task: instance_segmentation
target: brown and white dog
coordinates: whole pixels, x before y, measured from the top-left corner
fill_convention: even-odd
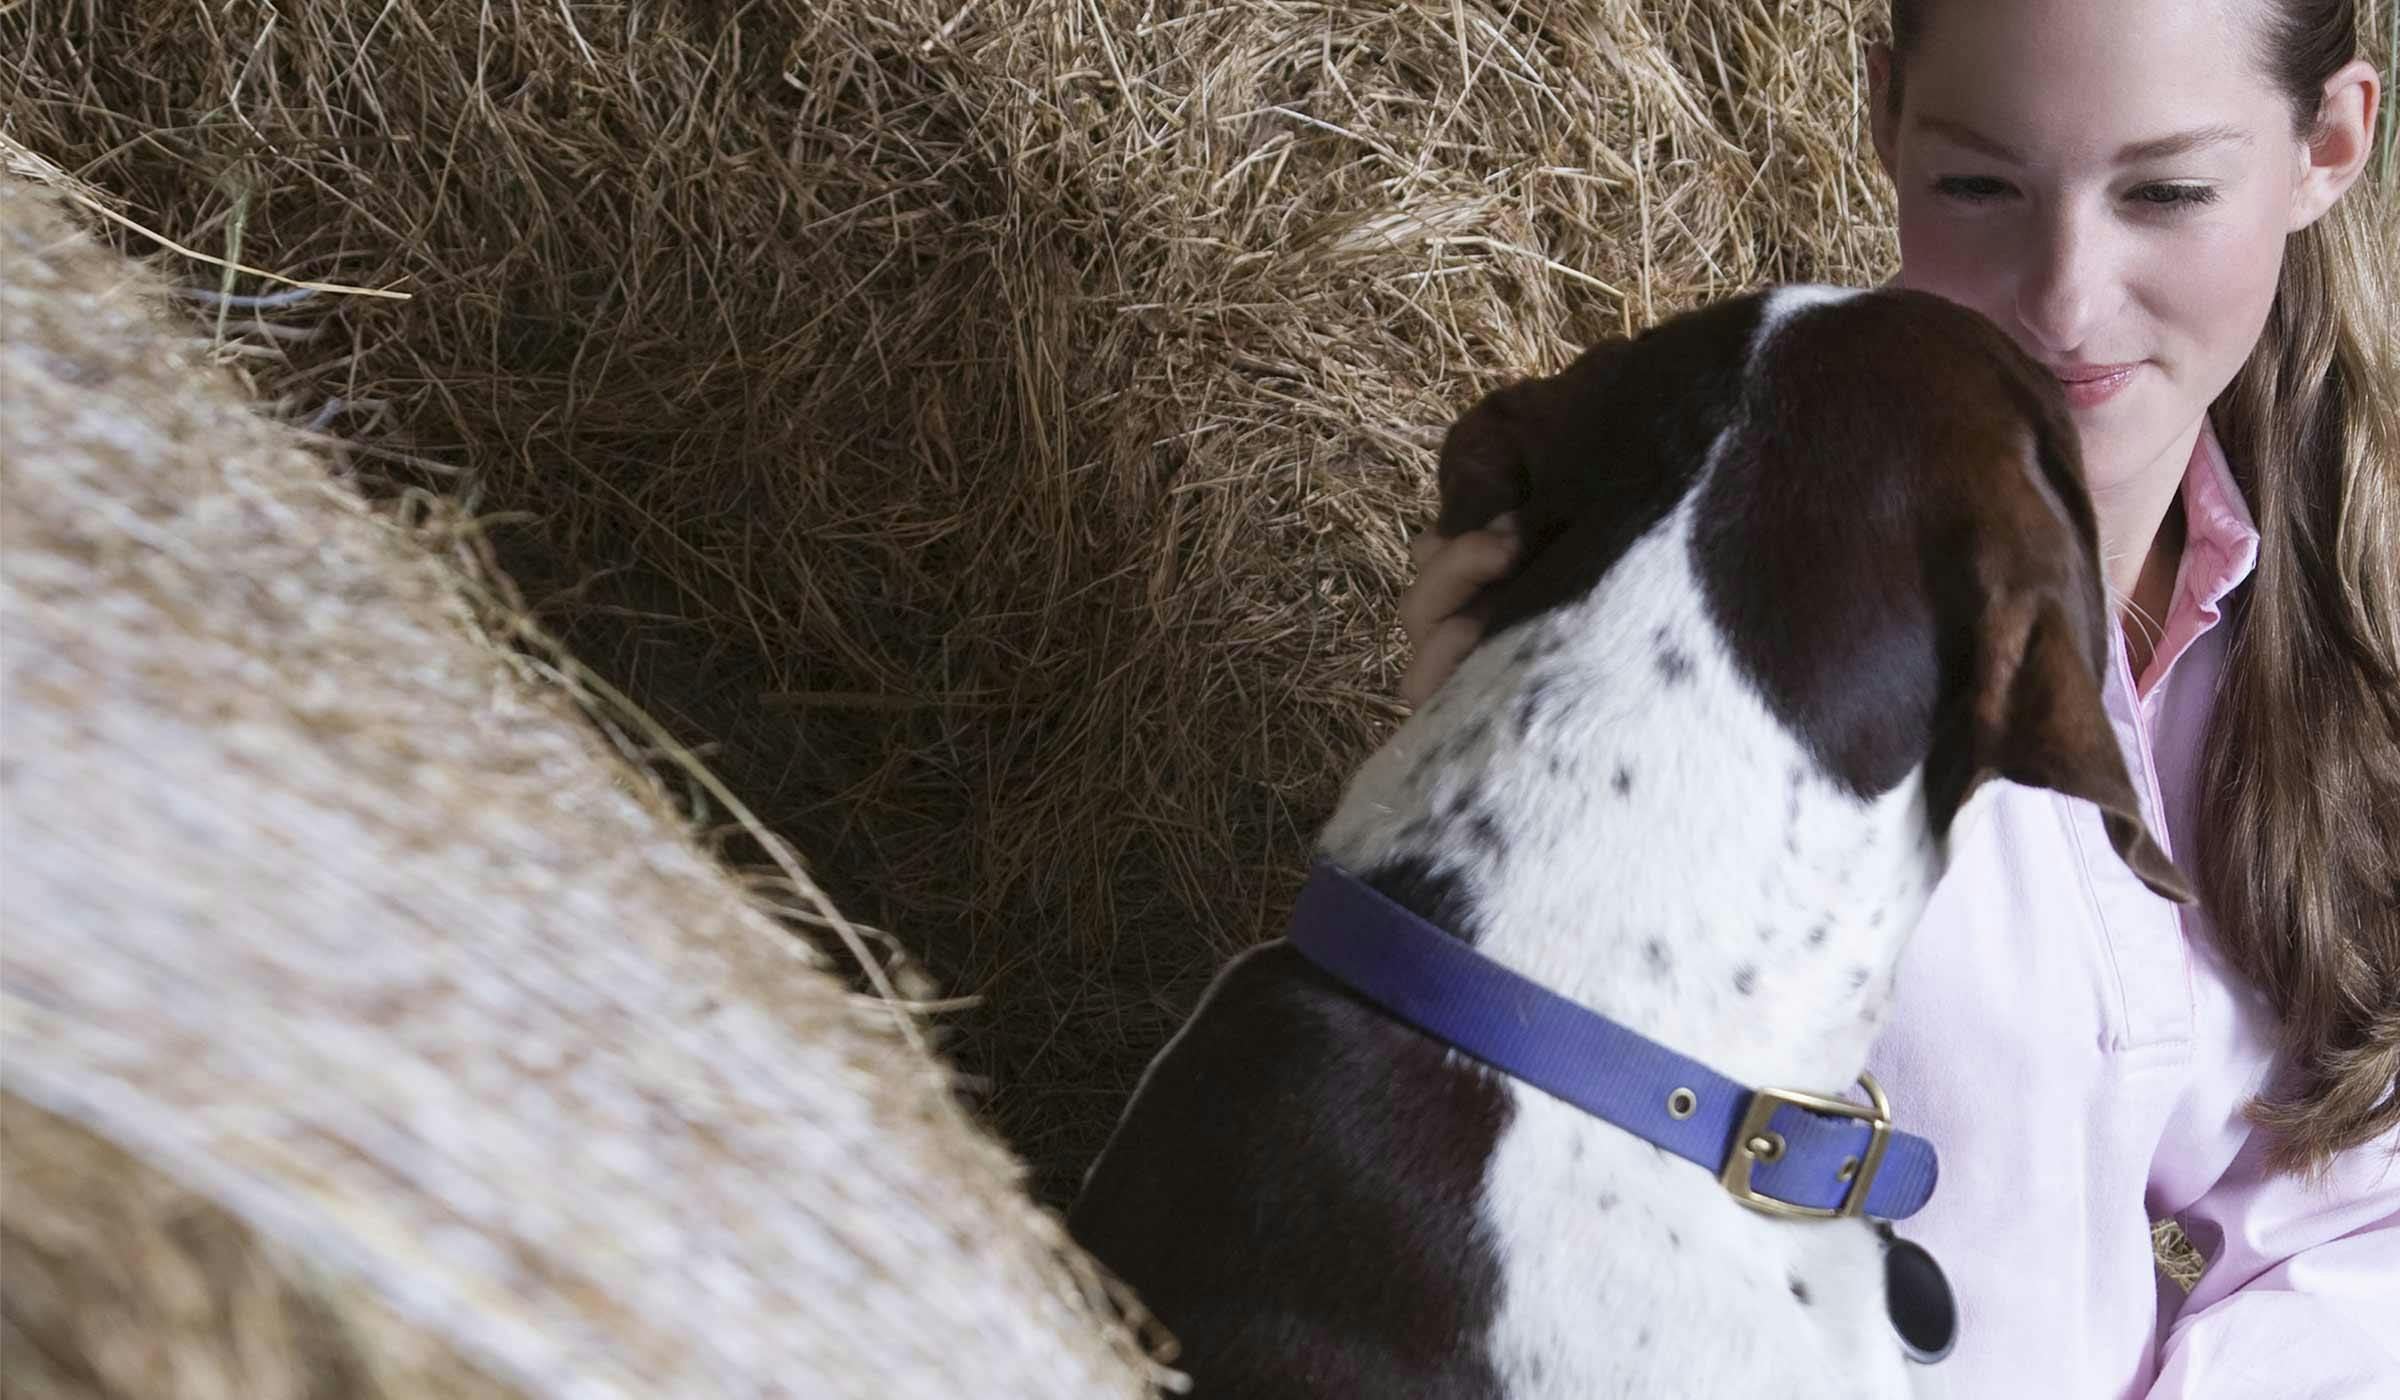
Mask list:
[[[1497,962],[1741,1082],[1838,1094],[1858,1078],[1892,992],[1892,972],[1945,859],[1946,833],[1985,778],[2044,786],[2099,804],[2119,854],[2157,890],[2187,900],[2185,881],[2149,837],[2100,701],[2109,614],[2074,432],[2051,379],[1978,315],[1917,292],[1781,288],[1714,306],[1592,349],[1562,373],[1494,393],[1452,427],[1439,465],[1445,533],[1518,511],[1528,562],[1485,600],[1486,638],[1436,696],[1362,767],[1320,841],[1320,853]],[[1146,1075],[1069,1218],[1074,1235],[1137,1290],[1177,1338],[1201,1397],[1891,1396],[1912,1383],[1887,1317],[1879,1243],[1865,1220],[1778,1220],[1737,1203],[1711,1174],[1389,1018],[1278,939],[1236,958]]]

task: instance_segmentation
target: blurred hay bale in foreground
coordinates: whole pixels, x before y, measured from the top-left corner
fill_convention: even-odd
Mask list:
[[[0,1091],[0,1293],[7,1365],[0,1369],[0,1394],[32,1400],[172,1396],[247,1400],[434,1395],[470,1400],[532,1393],[503,1385],[432,1333],[412,1329],[374,1289],[311,1266],[303,1253],[279,1248],[237,1215],[74,1120]]]
[[[555,683],[472,634],[500,620],[459,571],[363,505],[294,434],[251,411],[188,321],[162,313],[158,283],[72,230],[43,194],[0,176],[0,712],[7,717],[0,780],[1,1293],[11,1394],[344,1395],[1139,1395],[1143,1376],[1088,1264],[1024,1197],[1017,1163],[964,1117],[940,1065],[910,1042],[894,1008],[861,1000],[696,845],[655,779],[624,761]],[[805,904],[815,892],[794,866],[783,894]]]
[[[1274,928],[1342,779],[1391,721],[1399,651],[1391,604],[1446,420],[1496,379],[1558,365],[1587,339],[1771,277],[1872,278],[1888,271],[1887,197],[1859,138],[1861,8],[1847,0],[1162,4],[1109,0],[861,0],[484,6],[430,1],[32,3],[0,15],[20,87],[10,129],[149,226],[203,250],[296,275],[412,290],[409,302],[327,297],[276,312],[279,359],[256,365],[271,389],[349,438],[409,457],[370,463],[485,513],[502,561],[547,629],[710,757],[767,825],[816,854],[841,905],[903,934],[948,989],[981,996],[949,1042],[1053,1200],[1066,1196],[1138,1073],[1226,952]]]

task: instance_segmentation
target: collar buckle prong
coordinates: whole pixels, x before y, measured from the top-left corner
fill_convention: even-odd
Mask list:
[[[1892,1123],[1888,1100],[1870,1073],[1860,1073],[1859,1082],[1871,1100],[1869,1106],[1796,1090],[1762,1088],[1755,1091],[1736,1131],[1719,1181],[1736,1200],[1766,1214],[1786,1217],[1824,1219],[1860,1216],[1890,1140]],[[1872,1134],[1840,1206],[1829,1208],[1800,1205],[1758,1193],[1751,1184],[1755,1164],[1780,1158],[1784,1139],[1769,1126],[1776,1109],[1787,1106],[1867,1122]]]

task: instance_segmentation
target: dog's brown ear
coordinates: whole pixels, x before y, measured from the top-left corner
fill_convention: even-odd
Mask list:
[[[1968,729],[1964,784],[1949,808],[1954,811],[1984,779],[1995,776],[2089,800],[2099,807],[2114,849],[2152,891],[2181,904],[2197,898],[2188,879],[2152,838],[2103,704],[2094,651],[2065,603],[2048,589],[2002,597],[1989,606],[1978,631],[1972,690],[1968,700]]]
[[[1558,374],[1515,382],[1486,395],[1451,425],[1440,452],[1436,478],[1441,505],[1434,532],[1450,537],[1483,526],[1502,513],[1542,507],[1543,479],[1565,467],[1561,452],[1589,454],[1596,446],[1577,425],[1606,403],[1608,385],[1630,342],[1608,337],[1594,344]]]
[[[1524,381],[1486,395],[1450,426],[1440,450],[1436,479],[1441,508],[1433,531],[1449,537],[1481,527],[1500,515],[1523,506],[1532,494],[1530,432],[1536,430],[1527,420],[1541,391],[1540,381]]]

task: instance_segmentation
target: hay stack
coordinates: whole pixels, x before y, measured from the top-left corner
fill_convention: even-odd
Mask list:
[[[487,513],[501,557],[550,631],[710,756],[767,824],[818,855],[842,905],[902,933],[947,988],[981,996],[950,1042],[1054,1201],[1066,1195],[1138,1072],[1226,952],[1273,927],[1341,780],[1393,718],[1404,535],[1425,517],[1432,446],[1449,416],[1499,377],[1558,365],[1584,339],[1768,277],[1870,278],[1888,269],[1884,192],[1863,162],[1854,101],[1861,6],[1842,0],[1157,4],[1112,0],[794,0],[628,6],[35,0],[0,14],[0,52],[18,54],[12,133],[181,242],[289,274],[411,290],[409,302],[326,297],[277,313],[285,361],[259,370],[303,414],[410,461],[371,465]]]
[[[0,177],[0,619],[1,768],[0,1255],[8,1391],[29,1396],[578,1395],[1135,1395],[1145,1390],[1125,1339],[1095,1307],[1091,1271],[1023,1196],[1015,1162],[963,1119],[939,1065],[908,1044],[890,1008],[861,1003],[692,842],[660,785],[613,753],[564,695],[470,634],[489,619],[455,571],[367,510],[298,440],[242,403],[187,322],[159,315],[155,282],[78,234],[28,186]]]
[[[1868,276],[1883,270],[1882,197],[1856,149],[1851,3],[1666,3],[1156,6],[1082,0],[869,0],[632,6],[33,4],[0,16],[0,51],[24,53],[14,133],[183,241],[289,273],[411,289],[411,302],[323,298],[280,318],[296,334],[269,382],[336,430],[451,470],[414,478],[493,516],[501,557],[551,631],[712,757],[765,822],[820,855],[842,904],[902,931],[948,987],[982,996],[953,1043],[1054,1200],[1067,1191],[1136,1074],[1223,954],[1275,920],[1340,779],[1391,719],[1397,648],[1389,607],[1441,424],[1496,377],[1557,364],[1584,338],[1768,276]]]

